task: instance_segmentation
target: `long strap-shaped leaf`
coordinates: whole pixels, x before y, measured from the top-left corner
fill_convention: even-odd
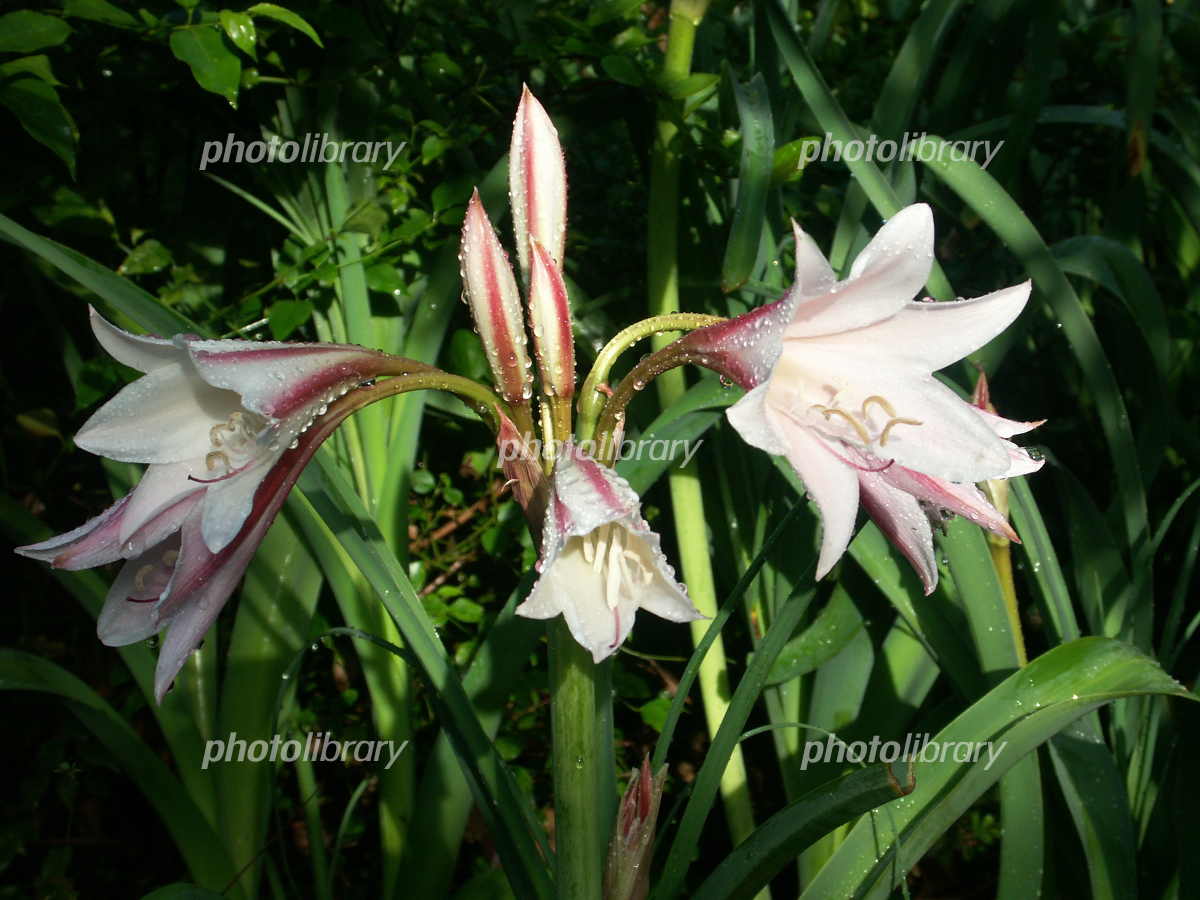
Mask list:
[[[807,793],[767,820],[726,858],[692,896],[692,900],[749,900],[802,850],[824,834],[870,810],[903,796],[911,790],[911,785],[902,785],[889,766],[878,765],[850,772]]]
[[[465,774],[505,864],[505,871],[519,897],[551,897],[553,890],[545,860],[551,856],[525,796],[519,791],[510,773],[479,723],[461,682],[409,580],[343,473],[319,456],[301,477],[299,485],[308,501],[379,596],[403,636],[406,646],[430,685],[444,725],[453,741]]]
[[[113,755],[121,768],[140,789],[161,818],[197,882],[212,889],[222,889],[229,885],[236,873],[223,849],[223,844],[177,778],[112,707],[80,680],[58,665],[35,655],[13,650],[0,650],[0,690],[30,690],[56,695],[64,700],[68,707]]]
[[[943,729],[933,740],[941,744],[957,742],[994,742],[991,766],[987,752],[980,753],[978,762],[918,762],[916,770],[917,789],[907,798],[889,807],[889,815],[861,820],[802,896],[811,900],[830,898],[886,897],[937,840],[982,794],[1024,756],[1087,712],[1118,698],[1147,694],[1196,698],[1164,672],[1155,661],[1124,642],[1106,638],[1084,638],[1046,652],[994,688]]]

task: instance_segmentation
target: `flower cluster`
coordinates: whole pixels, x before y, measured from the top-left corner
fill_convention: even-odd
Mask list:
[[[816,576],[825,575],[844,553],[853,533],[860,503],[933,591],[938,579],[930,520],[953,512],[1012,540],[1017,536],[976,486],[1035,471],[1042,464],[1007,439],[1040,423],[1010,421],[963,400],[931,374],[982,346],[1011,323],[1029,299],[1028,282],[971,301],[916,301],[932,265],[933,221],[927,205],[908,206],[886,223],[840,281],[811,239],[795,225],[795,282],[780,300],[746,314],[694,330],[655,355],[660,371],[683,362],[699,362],[740,384],[747,392],[728,412],[729,421],[750,445],[786,458],[819,508],[824,528]],[[119,330],[93,313],[96,338],[114,358],[144,373],[95,413],[75,439],[86,451],[148,466],[136,488],[98,517],[68,533],[17,551],[68,570],[125,560],[101,613],[97,631],[107,645],[127,644],[166,630],[155,678],[159,700],[224,605],[299,473],[321,441],[358,405],[345,395],[384,376],[406,375],[419,364],[355,346],[144,337]],[[573,435],[572,399],[575,393],[573,324],[563,271],[566,225],[566,171],[556,132],[542,105],[525,89],[512,136],[509,177],[520,284],[476,191],[467,207],[460,254],[464,289],[498,389],[493,412],[502,445],[526,449],[502,454],[503,464],[540,544],[539,578],[517,613],[541,620],[562,614],[573,636],[599,662],[620,648],[641,608],[675,623],[701,618],[677,580],[627,481],[579,449],[583,442],[611,443],[616,433]],[[608,421],[624,421],[620,389],[607,402]],[[535,457],[528,445],[561,447],[554,459]],[[410,387],[447,387],[450,376],[440,377]]]

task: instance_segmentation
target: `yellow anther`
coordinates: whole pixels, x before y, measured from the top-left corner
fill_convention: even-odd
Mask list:
[[[211,443],[214,447],[218,447],[222,446],[222,440],[221,435],[229,426],[225,423],[221,423],[213,426],[210,430],[210,439]]]
[[[923,424],[921,421],[909,418],[894,417],[887,422],[879,436],[879,442],[880,446],[886,445],[887,440],[890,430],[896,425],[908,425],[919,426]]]
[[[208,453],[205,458],[206,470],[213,471],[219,463],[227,469],[231,468],[230,462],[227,455],[223,451],[216,450]]]
[[[173,568],[179,556],[179,551],[173,550],[167,550],[162,556],[162,564],[167,568]]]
[[[870,444],[871,440],[870,436],[865,427],[856,419],[850,414],[840,409],[818,405],[813,406],[821,412],[827,421],[834,415],[840,416],[842,418],[854,428],[864,444]]]
[[[861,409],[861,415],[865,420],[868,415],[868,408],[872,402],[880,406],[889,417],[896,417],[895,409],[892,406],[885,398],[879,395],[871,395],[864,399]]]
[[[151,564],[146,564],[139,568],[135,574],[134,583],[135,588],[139,593],[146,590],[146,586],[145,581],[146,577],[153,573],[155,567]]]

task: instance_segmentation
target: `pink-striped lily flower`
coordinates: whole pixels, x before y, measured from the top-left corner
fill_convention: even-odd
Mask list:
[[[109,647],[131,644],[168,628],[156,667],[155,690],[160,701],[191,651],[195,649],[229,597],[304,464],[345,413],[324,417],[330,404],[359,385],[388,370],[393,357],[356,346],[135,336],[111,325],[92,310],[91,322],[98,341],[115,359],[144,373],[96,412],[75,437],[78,447],[115,460],[148,464],[135,489],[96,518],[70,532],[16,551],[67,570],[87,569],[122,559],[126,561],[109,592],[98,621],[98,635]]]
[[[1007,439],[1041,424],[1006,420],[964,401],[931,374],[985,345],[1017,317],[1031,293],[1028,281],[976,299],[949,302],[913,301],[929,276],[933,256],[933,219],[928,205],[915,203],[894,215],[855,259],[847,278],[840,282],[811,238],[795,226],[796,266],[794,284],[779,301],[723,323],[692,332],[679,343],[749,390],[726,414],[749,444],[786,457],[820,510],[824,527],[816,577],[823,577],[842,556],[853,534],[859,502],[912,564],[930,593],[938,581],[930,518],[947,510],[1015,541],[1016,537],[1004,517],[989,504],[974,483],[1026,474],[1043,465]]]
[[[689,622],[703,617],[693,606],[662,551],[659,538],[641,516],[639,498],[630,485],[613,470],[601,465],[568,442],[557,457],[543,529],[541,558],[537,567],[540,575],[528,598],[517,608],[518,615],[543,620],[562,614],[575,640],[590,652],[597,663],[614,653],[628,635],[639,607],[672,622]]]

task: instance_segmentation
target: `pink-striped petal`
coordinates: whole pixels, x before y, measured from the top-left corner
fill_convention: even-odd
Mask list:
[[[353,345],[217,340],[187,342],[187,347],[199,375],[208,385],[237,393],[246,408],[267,417],[278,419],[318,410],[363,382],[385,373],[393,374],[397,359],[381,352]]]
[[[531,260],[528,240],[533,237],[547,249],[556,267],[561,268],[564,254],[566,217],[566,168],[556,129],[545,110],[527,87],[523,86],[511,140],[509,163],[509,183],[514,232],[520,268],[525,279],[529,279]]]
[[[965,518],[979,526],[1018,543],[1018,537],[1002,514],[994,508],[981,491],[972,483],[956,483],[937,478],[897,465],[889,466],[879,472],[876,479],[931,505],[954,513]]]
[[[470,200],[463,228],[460,258],[464,287],[477,330],[483,343],[497,387],[506,401],[516,403],[529,399],[532,391],[531,365],[527,350],[521,299],[508,259],[489,220],[476,189]]]
[[[718,372],[748,390],[766,381],[781,354],[785,330],[792,320],[797,303],[804,292],[806,282],[816,286],[825,284],[832,276],[832,272],[809,237],[802,232],[798,224],[792,221],[797,250],[795,278],[792,286],[781,299],[726,321],[695,330],[679,339],[673,346],[688,352],[697,363]]]
[[[53,567],[68,570],[81,570],[106,564],[122,558],[122,545],[121,528],[129,501],[129,495],[122,498],[104,511],[73,530],[37,543],[15,548],[15,552],[26,557],[50,563]]]
[[[885,478],[886,473],[859,470],[858,475],[860,495],[864,507],[884,535],[909,561],[921,579],[927,596],[935,589],[938,579],[931,527],[928,517],[914,496],[891,484]]]
[[[560,270],[544,245],[535,237],[531,237],[532,265],[529,282],[529,312],[543,390],[556,397],[569,398],[574,394],[575,374],[572,319],[566,286]]]

